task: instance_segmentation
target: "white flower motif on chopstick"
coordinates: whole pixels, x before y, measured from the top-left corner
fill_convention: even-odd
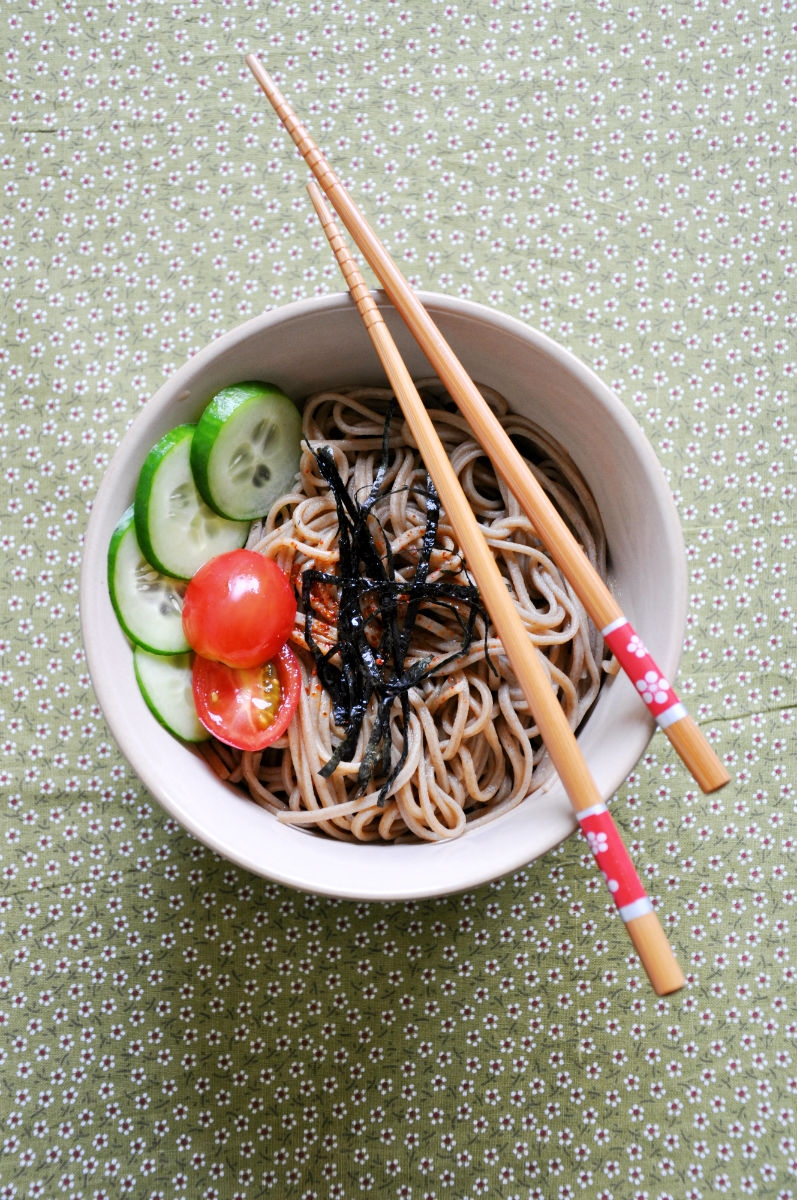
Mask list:
[[[649,654],[646,646],[638,634],[634,633],[630,638],[627,645],[627,652],[638,658],[644,658]]]
[[[655,703],[661,704],[667,700],[670,689],[670,684],[665,678],[653,670],[648,670],[641,679],[637,680],[636,686],[646,704]]]
[[[606,833],[602,832],[587,831],[586,835],[590,848],[595,856],[605,852],[608,848],[608,837]]]

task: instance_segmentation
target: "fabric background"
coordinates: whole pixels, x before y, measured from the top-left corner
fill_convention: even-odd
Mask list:
[[[792,1],[664,0],[660,3],[491,0],[480,5],[319,0],[4,0],[0,141],[2,176],[2,574],[0,692],[2,871],[0,1198],[91,1198],[398,1197],[673,1198],[797,1195],[795,951],[794,529],[796,8]],[[482,301],[544,329],[609,381],[653,444],[678,502],[687,548],[691,607],[678,689],[731,771],[731,785],[708,798],[696,790],[661,733],[619,792],[613,810],[689,976],[685,990],[664,1000],[651,993],[611,906],[587,889],[595,868],[578,837],[509,878],[460,897],[395,906],[336,902],[284,890],[220,860],[174,825],[135,779],[106,731],[87,676],[76,610],[81,541],[93,496],[125,427],[167,374],[220,332],[267,308],[341,287],[304,192],[305,171],[242,61],[249,50],[263,57],[414,285]]]

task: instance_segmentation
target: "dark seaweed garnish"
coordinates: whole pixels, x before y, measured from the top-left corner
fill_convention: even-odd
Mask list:
[[[431,557],[435,547],[441,506],[431,477],[426,479],[424,535],[412,578],[399,577],[388,540],[381,552],[373,534],[381,528],[374,512],[377,502],[390,491],[385,483],[389,462],[390,428],[395,405],[391,402],[385,421],[380,462],[371,490],[362,503],[347,492],[329,447],[311,448],[319,470],[334,495],[339,523],[339,574],[306,569],[301,576],[306,642],[314,658],[319,680],[332,699],[334,720],[345,735],[320,773],[328,778],[340,763],[352,760],[370,700],[376,700],[375,718],[357,777],[358,795],[373,781],[381,781],[377,804],[383,806],[407,757],[407,733],[410,711],[408,691],[429,676],[446,669],[470,647],[478,617],[486,618],[476,585],[443,579],[429,580]],[[413,633],[420,615],[453,614],[462,632],[460,648],[440,659],[430,655],[406,666]],[[314,604],[313,588],[320,583],[337,594],[337,634],[335,644],[325,650],[317,642],[313,631],[316,620],[328,628],[329,610],[320,611]],[[391,721],[395,704],[399,711],[400,750],[396,762],[392,762]]]

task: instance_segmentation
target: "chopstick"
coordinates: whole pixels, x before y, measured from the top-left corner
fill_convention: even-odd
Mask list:
[[[685,981],[663,929],[633,865],[614,822],[589,771],[572,730],[507,587],[443,445],[388,328],[315,182],[307,187],[337,261],[443,505],[485,605],[514,670],[536,724],[564,786],[581,827],[606,878],[631,939],[656,992],[661,995],[680,989]]]
[[[539,536],[580,599],[584,607],[656,721],[702,790],[709,793],[727,784],[730,776],[601,578],[488,406],[454,353],[329,164],[255,55],[246,55],[246,63],[355,242],[438,375],[474,431],[477,438],[534,525]]]

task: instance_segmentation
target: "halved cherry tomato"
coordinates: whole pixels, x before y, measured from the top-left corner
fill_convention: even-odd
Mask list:
[[[184,633],[192,649],[203,658],[219,661],[233,667],[256,667],[272,658],[286,641],[293,627],[296,610],[296,597],[288,577],[275,562],[254,551],[240,549],[217,555],[201,566],[189,583],[184,596],[182,616]]]
[[[265,748],[283,735],[298,706],[302,681],[301,666],[291,647],[285,643],[271,661],[252,668],[238,668],[197,656],[194,662],[192,679],[194,700],[199,720],[217,739],[242,750],[257,751]]]

